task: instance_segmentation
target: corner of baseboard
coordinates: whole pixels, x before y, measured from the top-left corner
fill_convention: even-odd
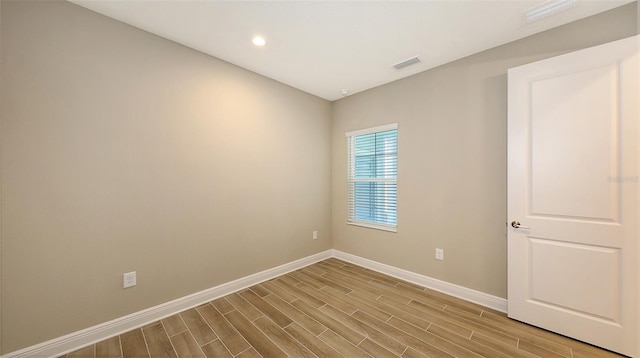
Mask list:
[[[505,313],[507,312],[507,300],[503,298],[465,287],[399,268],[334,249],[331,249],[331,256],[390,276],[394,277],[431,289],[471,302]]]
[[[334,249],[331,249],[229,282],[153,307],[79,331],[10,353],[1,356],[1,358],[37,357],[53,357],[62,355],[156,321],[229,294],[285,274],[331,257],[333,257],[425,287],[439,291],[502,312],[506,312],[507,303],[505,299],[402,269],[350,254]]]

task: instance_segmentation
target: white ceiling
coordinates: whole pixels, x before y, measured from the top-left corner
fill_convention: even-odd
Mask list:
[[[335,100],[342,97],[340,91],[347,88],[351,95],[514,40],[623,5],[635,0],[577,0],[577,4],[568,10],[529,24],[524,20],[524,10],[545,1],[530,0],[352,1],[215,1],[211,0],[189,1],[185,0],[161,1],[120,1],[70,0],[74,3],[229,62],[328,100]],[[391,65],[416,55],[420,56],[421,63],[399,70],[392,69]],[[251,43],[252,36],[260,34],[267,39],[266,47],[258,48]]]

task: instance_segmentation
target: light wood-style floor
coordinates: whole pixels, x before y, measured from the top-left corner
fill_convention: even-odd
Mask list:
[[[335,259],[329,259],[211,302],[69,354],[64,357],[286,357],[488,357],[492,358],[521,357],[622,357],[610,352],[508,319],[504,314]]]

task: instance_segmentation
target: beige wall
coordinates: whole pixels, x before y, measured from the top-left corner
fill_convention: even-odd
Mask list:
[[[2,329],[5,353],[175,299],[244,276],[330,249],[330,103],[292,88],[66,2],[2,2],[2,184]],[[122,290],[122,273],[135,270],[138,274],[138,286]],[[319,230],[319,240],[312,241],[312,230]]]
[[[334,103],[332,133],[332,236],[334,248],[343,251],[501,297],[506,297],[506,144],[507,72],[508,68],[574,50],[634,35],[636,31],[636,8],[634,3],[609,12],[483,52],[395,82],[348,97]],[[399,123],[398,232],[394,233],[347,225],[346,150],[345,132],[394,122]],[[445,249],[445,261],[436,261],[433,254],[436,247]]]
[[[65,2],[1,2],[0,8],[1,53],[0,118],[2,128],[0,262],[0,352],[6,353],[131,313],[333,247],[344,251],[503,297],[506,292],[506,68],[634,34],[636,30],[635,4],[470,57],[339,101],[331,103]],[[346,225],[345,131],[398,121],[400,127],[399,232],[395,234]],[[122,272],[138,271],[138,287],[122,290]],[[444,247],[446,261],[436,262],[433,258],[434,247]],[[311,240],[311,230],[320,230],[320,240]]]

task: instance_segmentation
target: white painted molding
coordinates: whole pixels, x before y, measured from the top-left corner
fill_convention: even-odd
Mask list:
[[[34,357],[56,357],[134,329],[138,328],[183,311],[200,305],[223,296],[233,293],[262,282],[266,281],[331,257],[332,250],[328,250],[254,274],[226,283],[147,309],[122,317],[26,348],[3,355],[2,358]]]
[[[499,311],[507,313],[507,300],[499,297],[461,286],[440,280],[388,265],[333,249],[331,256],[341,260],[345,261],[394,277],[425,287],[456,297]]]
[[[151,323],[254,285],[277,277],[328,258],[333,257],[428,288],[432,289],[506,313],[507,303],[505,299],[402,269],[350,254],[338,250],[332,249],[285,264],[223,284],[153,307],[60,337],[4,355],[0,358],[39,357],[56,357]]]

